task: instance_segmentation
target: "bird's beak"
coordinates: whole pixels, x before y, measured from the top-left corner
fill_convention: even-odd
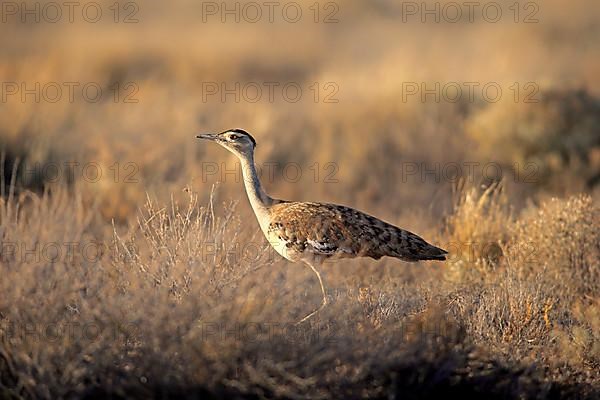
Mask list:
[[[197,135],[196,138],[209,140],[213,140],[213,141],[217,139],[217,135],[215,134],[199,134],[201,135]]]

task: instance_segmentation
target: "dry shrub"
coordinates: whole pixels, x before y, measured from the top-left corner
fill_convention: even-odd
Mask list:
[[[507,252],[507,261],[512,269],[520,271],[525,279],[542,271],[548,279],[564,287],[566,298],[590,296],[599,293],[600,271],[600,211],[588,195],[578,195],[565,200],[553,199],[545,202],[538,208],[527,210],[514,226],[513,238]]]
[[[480,189],[464,185],[457,195],[458,199],[452,215],[447,218],[447,233],[457,249],[456,253],[451,250],[450,264],[443,275],[447,281],[449,312],[464,325],[467,332],[479,343],[492,348],[501,353],[509,346],[519,350],[526,349],[523,354],[528,354],[529,349],[546,344],[549,329],[544,320],[545,306],[548,302],[548,294],[541,285],[539,280],[524,280],[507,264],[505,253],[512,243],[511,228],[515,223],[502,184],[494,184],[486,188]]]
[[[381,392],[387,373],[381,365],[402,358],[405,365],[418,364],[421,358],[429,360],[428,375],[439,357],[454,357],[454,344],[437,338],[444,336],[455,337],[451,327],[441,333],[430,323],[400,319],[401,315],[419,311],[408,302],[411,293],[386,294],[366,317],[358,301],[342,296],[313,323],[297,327],[291,323],[306,312],[306,301],[297,301],[291,292],[299,282],[294,280],[283,286],[277,274],[260,267],[277,268],[279,263],[261,257],[252,262],[230,258],[241,253],[230,246],[253,241],[231,212],[198,206],[197,195],[190,191],[188,201],[181,206],[175,201],[164,207],[150,200],[141,212],[137,227],[127,234],[108,235],[109,250],[93,262],[74,262],[62,256],[52,259],[14,258],[3,262],[0,305],[0,372],[3,393],[7,396],[34,398],[82,397],[102,395],[143,397],[165,393],[211,393],[225,397],[235,395],[281,397],[331,397],[332,393],[363,393],[364,398]],[[56,238],[81,244],[92,231],[78,195],[68,196],[58,191],[22,206],[23,201],[10,198],[2,207],[3,244],[24,236],[43,245]],[[374,381],[369,377],[376,372],[380,377]],[[460,366],[447,365],[452,371]],[[203,244],[215,245],[207,250]]]
[[[600,302],[597,297],[592,299],[586,298],[577,300],[571,307],[567,320],[553,322],[553,328],[551,335],[558,360],[574,365],[579,365],[588,366],[595,368],[600,362]]]
[[[563,393],[567,389],[586,394],[590,389],[568,389],[544,384],[540,370],[522,370],[514,359],[501,355],[506,345],[515,347],[517,355],[548,342],[544,292],[537,281],[522,281],[515,275],[497,273],[497,286],[462,283],[462,287],[447,294],[433,280],[416,285],[393,286],[377,285],[358,291],[338,292],[329,306],[309,325],[293,325],[319,293],[306,283],[302,269],[285,269],[286,263],[270,258],[263,238],[242,228],[231,207],[199,206],[197,195],[187,188],[187,200],[162,204],[149,198],[136,223],[126,232],[116,225],[106,237],[108,251],[97,259],[71,260],[59,257],[51,260],[9,259],[3,264],[1,314],[0,371],[4,393],[9,396],[40,398],[103,396],[145,397],[196,393],[218,397],[327,398],[339,396],[373,398],[411,393],[432,398],[448,392],[465,395],[475,390],[500,396],[533,393],[543,388]],[[79,193],[57,192],[40,197],[7,198],[2,207],[3,244],[20,237],[28,238],[27,246],[57,238],[79,242],[94,236],[95,211],[85,209]],[[572,324],[570,346],[578,351],[597,351],[594,334]],[[254,243],[266,252],[239,259],[235,244]],[[597,311],[587,306],[576,312],[576,320],[598,321]],[[485,229],[471,232],[491,235],[500,231],[491,224]]]
[[[444,274],[450,311],[476,342],[503,352],[509,349],[519,357],[544,358],[555,364],[561,362],[590,365],[598,364],[598,347],[597,326],[600,260],[600,224],[598,208],[590,197],[585,195],[573,196],[567,199],[552,199],[545,201],[538,207],[530,206],[515,220],[506,208],[506,199],[497,185],[479,192],[473,188],[464,188],[453,214],[448,219],[448,234],[471,258],[452,254],[452,262]],[[472,243],[495,243],[495,258],[487,252],[473,250]]]
[[[81,193],[54,192],[42,197],[30,196],[31,200],[7,199],[1,207],[3,243],[25,237],[32,241],[104,239],[108,250],[95,260],[13,258],[3,262],[0,304],[0,374],[3,393],[15,397],[40,398],[109,396],[118,397],[157,397],[199,394],[216,397],[323,398],[339,397],[384,398],[406,394],[434,398],[448,392],[464,396],[482,392],[492,396],[529,397],[539,392],[591,396],[594,388],[574,386],[572,374],[589,369],[597,350],[598,310],[587,303],[566,308],[558,302],[549,310],[547,300],[553,289],[540,278],[523,279],[507,265],[485,272],[483,280],[441,284],[434,279],[401,284],[384,281],[362,290],[348,287],[334,295],[329,306],[307,325],[294,324],[320,296],[311,276],[268,253],[267,244],[257,231],[242,227],[231,206],[200,205],[198,195],[187,188],[186,199],[162,203],[150,198],[128,230],[118,226],[103,230],[99,211],[84,208]],[[555,343],[583,360],[551,380],[532,364],[556,356],[545,345]],[[466,201],[476,219],[507,215],[477,205],[477,198]],[[490,238],[503,232],[490,221],[480,229],[470,228],[473,235]],[[572,313],[572,322],[557,329],[557,313]],[[234,246],[251,243],[259,252],[241,258],[243,250]],[[531,352],[539,353],[535,359],[524,361]],[[495,198],[490,190],[482,196]]]
[[[522,218],[515,224],[513,240],[507,251],[507,263],[512,270],[516,271],[523,281],[537,282],[547,295],[545,307],[545,326],[553,328],[549,338],[560,359],[570,363],[586,363],[597,364],[600,360],[598,351],[600,344],[600,339],[597,334],[598,326],[600,279],[600,211],[589,196],[580,195],[564,200],[552,199],[544,203],[538,208],[525,212]]]
[[[550,340],[548,334],[552,327],[548,320],[548,313],[554,303],[551,288],[542,285],[540,280],[522,280],[509,270],[505,270],[492,276],[487,276],[486,282],[477,285],[463,286],[449,295],[451,313],[460,315],[455,318],[463,322],[467,331],[474,339],[476,343],[483,344],[499,353],[512,349],[511,357],[520,358],[530,355],[530,351],[540,351],[544,346],[548,345]]]
[[[446,274],[447,279],[458,280],[463,279],[472,271],[477,275],[484,273],[498,264],[502,255],[502,249],[508,238],[507,226],[513,221],[508,205],[508,201],[501,183],[494,184],[481,189],[463,184],[458,186],[457,197],[453,212],[447,219],[446,237],[448,241],[448,249],[450,253],[450,265]]]
[[[442,284],[431,277],[400,284],[389,277],[364,288],[339,287],[329,306],[307,325],[293,325],[319,298],[312,276],[276,257],[257,229],[244,228],[233,204],[217,205],[214,200],[202,207],[198,194],[187,188],[166,204],[149,197],[132,226],[106,226],[97,208],[88,208],[79,187],[50,190],[42,196],[24,192],[7,196],[0,211],[3,242],[0,312],[0,376],[6,396],[37,398],[103,396],[140,397],[200,394],[218,397],[327,398],[335,397],[378,398],[407,394],[434,398],[444,393],[530,397],[539,392],[593,397],[594,366],[598,364],[600,315],[597,294],[597,209],[587,196],[550,201],[525,212],[515,223],[508,212],[506,197],[499,185],[479,191],[465,187],[454,213],[448,219],[448,236],[453,242],[492,242],[505,252],[500,257],[480,250],[452,265],[444,274],[453,277]],[[105,243],[106,251],[92,259],[77,251],[73,257],[34,258],[5,252],[8,244],[22,242],[21,249],[42,248],[49,243]],[[531,254],[523,249],[522,242],[533,243],[543,257],[538,268],[526,262]],[[563,366],[560,373],[550,376],[533,365]],[[588,374],[580,387],[574,384],[580,374]],[[459,267],[471,269],[468,274],[453,275]]]

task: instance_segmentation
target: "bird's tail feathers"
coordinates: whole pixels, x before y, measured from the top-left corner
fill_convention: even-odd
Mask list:
[[[409,240],[409,246],[406,252],[400,257],[410,261],[419,261],[432,260],[445,261],[448,253],[447,251],[443,249],[430,244],[416,234],[409,233],[408,242]]]

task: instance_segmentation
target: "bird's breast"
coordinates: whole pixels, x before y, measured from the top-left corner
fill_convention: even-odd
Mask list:
[[[267,239],[270,244],[276,251],[279,254],[283,257],[291,261],[297,261],[301,257],[301,253],[288,241],[278,235],[277,232],[271,231],[267,231],[265,235]]]

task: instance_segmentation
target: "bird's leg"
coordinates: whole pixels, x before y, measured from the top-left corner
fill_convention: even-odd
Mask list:
[[[311,262],[305,261],[305,262],[312,270],[316,275],[320,284],[321,289],[323,298],[322,300],[322,304],[315,310],[306,316],[296,323],[297,324],[304,322],[313,316],[324,308],[327,304],[327,298],[325,290],[321,276],[317,269],[313,266]]]

